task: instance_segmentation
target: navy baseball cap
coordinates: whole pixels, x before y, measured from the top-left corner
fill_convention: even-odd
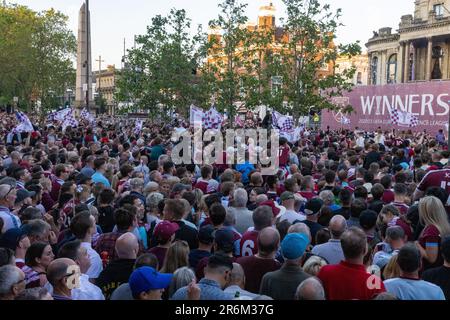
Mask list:
[[[20,228],[13,228],[6,231],[0,238],[0,247],[3,247],[8,248],[14,251],[17,247],[18,243],[28,234],[29,230],[29,225],[25,224],[27,225],[24,225]]]
[[[154,268],[146,266],[134,270],[129,279],[129,285],[132,292],[133,296],[137,296],[143,292],[147,292],[151,290],[165,289],[165,288],[169,287],[172,278],[172,274],[165,274],[157,272]]]
[[[234,236],[232,231],[227,229],[221,229],[215,230],[214,236],[214,240],[217,245],[219,249],[221,249],[225,251],[232,251],[234,247]]]

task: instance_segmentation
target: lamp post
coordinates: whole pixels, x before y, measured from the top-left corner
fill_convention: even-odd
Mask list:
[[[90,23],[89,4],[89,0],[85,0],[86,8],[86,50],[87,54],[86,59],[86,108],[88,112],[90,111],[89,102],[89,94],[90,90],[89,85],[89,75],[90,71],[89,67],[90,53]]]

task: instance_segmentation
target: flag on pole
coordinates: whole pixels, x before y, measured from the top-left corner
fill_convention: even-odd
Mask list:
[[[195,125],[199,126],[202,125],[203,117],[204,117],[204,113],[202,109],[197,107],[193,105],[191,105],[190,108],[190,125],[195,126]]]
[[[19,123],[14,129],[13,132],[17,133],[26,132],[33,132],[34,130],[33,126],[27,115],[19,111],[18,110],[15,114],[17,119]]]
[[[214,108],[216,107],[211,107],[211,109],[207,112],[203,114],[203,126],[207,129],[213,129],[220,130],[223,120],[223,116]]]
[[[85,107],[80,114],[80,118],[85,120],[89,122],[91,125],[95,125],[95,118]]]
[[[392,124],[405,127],[410,127],[410,128],[418,126],[419,122],[419,120],[418,116],[413,114],[409,112],[406,112],[395,109],[391,109],[390,112],[390,116]]]
[[[65,121],[66,117],[70,114],[73,114],[72,108],[65,108],[67,109],[60,110],[54,113],[52,116],[55,121]]]
[[[141,119],[136,122],[136,126],[134,132],[137,135],[139,135],[142,129],[143,125],[143,120]]]
[[[66,114],[63,120],[62,127],[63,131],[65,131],[68,126],[69,128],[69,126],[73,128],[78,126],[79,124],[79,123],[75,118],[73,112],[74,111],[70,108],[68,108],[69,111],[64,113]],[[66,108],[65,110],[67,110]]]

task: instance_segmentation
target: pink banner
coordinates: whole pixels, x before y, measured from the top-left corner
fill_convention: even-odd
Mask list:
[[[380,126],[382,130],[391,130],[404,131],[408,130],[417,131],[421,131],[426,130],[431,133],[436,133],[440,129],[446,130],[449,121],[450,101],[450,81],[434,81],[430,82],[422,82],[406,84],[375,86],[361,86],[355,87],[353,91],[347,93],[342,97],[333,98],[333,103],[338,106],[342,106],[351,105],[354,110],[352,114],[343,114],[339,111],[322,111],[322,129],[326,129],[328,125],[332,129],[348,128],[353,130],[357,128],[361,130],[370,131],[377,130]],[[396,109],[405,112],[409,112],[418,117],[418,126],[410,128],[408,125],[392,125],[389,110]]]

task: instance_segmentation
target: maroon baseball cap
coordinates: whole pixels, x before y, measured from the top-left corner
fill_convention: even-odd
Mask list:
[[[172,236],[179,228],[178,224],[167,221],[161,221],[155,228],[154,232],[154,236],[162,240],[169,240]]]
[[[269,206],[272,210],[272,212],[275,218],[276,217],[279,215],[280,211],[280,209],[279,208],[275,206],[275,204],[273,200],[268,200],[270,201],[267,201],[260,203],[260,206]]]

